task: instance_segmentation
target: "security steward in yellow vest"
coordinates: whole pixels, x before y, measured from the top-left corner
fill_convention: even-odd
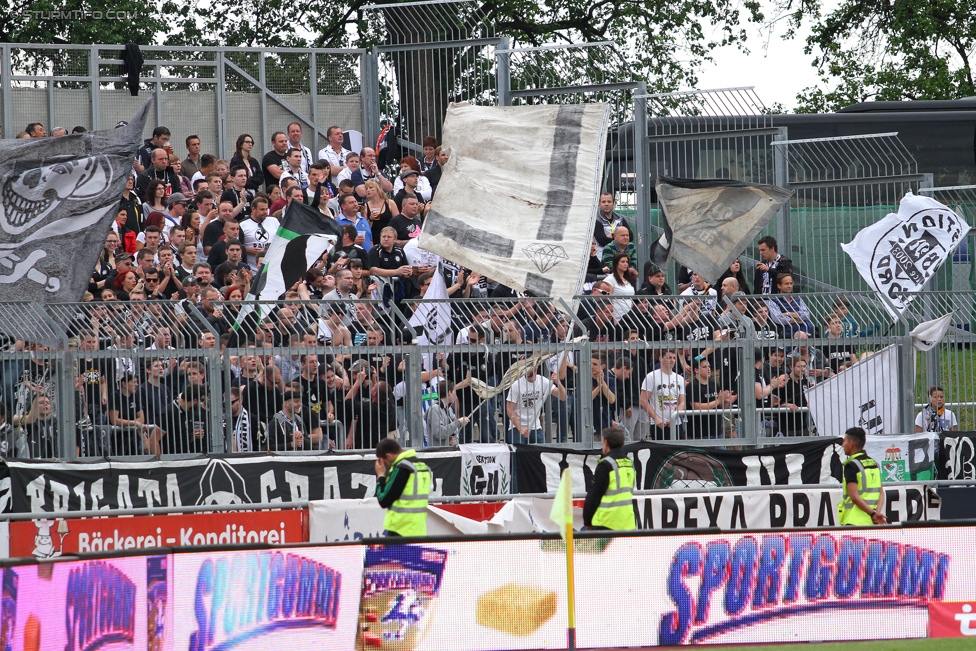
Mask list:
[[[604,455],[596,466],[592,484],[586,496],[583,515],[585,527],[590,530],[614,530],[619,531],[636,529],[636,522],[633,504],[633,493],[635,482],[635,473],[632,461],[628,458],[622,449],[625,441],[623,429],[617,427],[610,427],[602,431],[602,451]]]
[[[838,507],[838,521],[840,525],[851,525],[855,526],[888,523],[882,512],[884,505],[884,492],[882,486],[880,469],[876,461],[867,456],[864,450],[866,439],[866,432],[862,428],[854,427],[846,431],[842,446],[848,457],[843,466],[844,497]]]
[[[388,438],[380,441],[376,453],[375,471],[377,476],[377,496],[380,506],[387,510],[384,521],[384,535],[409,537],[416,536],[425,536],[427,532],[426,524],[428,500],[432,481],[432,474],[427,465],[418,460],[416,451],[412,449],[403,449],[396,440]]]

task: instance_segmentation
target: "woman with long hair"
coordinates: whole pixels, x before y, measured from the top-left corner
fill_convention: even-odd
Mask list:
[[[120,244],[121,240],[118,234],[114,231],[110,231],[106,238],[103,248],[101,251],[94,270],[89,287],[89,291],[93,293],[98,290],[104,287],[106,280],[109,275],[116,267],[115,257],[117,252],[121,252]]]
[[[738,291],[748,294],[751,293],[744,273],[742,269],[740,261],[736,259],[731,264],[728,270],[721,275],[714,285],[720,293],[721,291],[722,283],[724,279],[731,277],[736,279],[739,287]],[[718,298],[721,300],[721,292]]]
[[[194,244],[199,243],[199,234],[201,222],[201,218],[198,210],[192,209],[188,209],[182,218],[181,225],[185,230],[186,234],[186,242]]]
[[[365,182],[365,189],[366,201],[361,208],[362,213],[369,223],[372,233],[372,242],[379,242],[382,229],[389,225],[391,220],[400,214],[395,202],[387,196],[377,181],[372,179]]]
[[[632,300],[628,298],[618,299],[618,296],[634,296],[635,288],[633,284],[629,257],[626,252],[619,252],[612,258],[611,271],[604,280],[613,287],[612,298],[614,317],[618,322],[632,307]]]
[[[249,134],[241,134],[237,139],[235,148],[235,152],[230,161],[230,168],[240,165],[246,169],[248,178],[245,188],[258,192],[264,185],[264,175],[263,170],[259,161],[250,154],[255,144],[254,138]]]
[[[161,180],[153,179],[147,185],[145,193],[146,200],[143,204],[143,214],[146,218],[152,211],[162,212],[166,212],[166,200],[165,195],[166,187]]]
[[[174,154],[169,154],[170,166],[177,175],[180,180],[180,187],[177,191],[188,197],[192,197],[194,195],[190,179],[182,174],[182,163],[179,157]]]
[[[129,293],[137,288],[142,288],[142,282],[134,270],[128,270],[117,275],[114,282],[115,294],[118,300],[125,301],[129,301]]]
[[[376,287],[368,273],[368,270],[364,269],[363,262],[358,259],[350,260],[348,268],[352,271],[354,287],[353,293],[360,299],[370,299],[372,290]]]
[[[333,195],[328,184],[324,183],[319,183],[314,194],[310,205],[318,209],[322,214],[334,219],[335,215],[328,207],[328,202],[332,199]]]

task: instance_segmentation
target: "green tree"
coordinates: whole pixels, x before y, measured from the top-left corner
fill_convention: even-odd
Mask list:
[[[819,3],[808,4],[798,10],[793,19],[797,22],[806,16],[814,20],[812,35],[807,39],[806,53],[815,55],[823,86],[807,88],[798,97],[800,112],[829,111],[853,103],[869,100],[881,101],[955,99],[973,95],[975,90],[971,57],[976,46],[976,3],[968,0],[895,0],[891,2],[876,2],[869,0],[846,0],[825,16],[819,16]]]

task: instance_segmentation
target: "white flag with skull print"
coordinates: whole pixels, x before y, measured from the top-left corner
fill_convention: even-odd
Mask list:
[[[116,129],[40,139],[0,140],[0,300],[40,303],[79,301],[84,293],[118,207],[120,198],[142,138],[151,97],[127,125]]]
[[[948,207],[929,197],[915,195],[909,192],[901,201],[897,213],[888,214],[885,218],[861,230],[850,243],[840,245],[855,264],[862,277],[882,298],[885,308],[896,321],[908,308],[916,295],[937,272],[953,252],[966,237],[970,229],[965,220]]]

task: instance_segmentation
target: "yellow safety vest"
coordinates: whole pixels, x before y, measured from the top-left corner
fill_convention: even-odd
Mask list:
[[[632,461],[628,458],[617,459],[610,457],[603,457],[600,462],[607,462],[611,467],[608,487],[592,519],[592,525],[604,527],[613,530],[636,530],[636,521],[633,506],[633,493],[636,477]]]
[[[400,468],[411,471],[401,496],[388,508],[384,521],[384,529],[405,536],[425,536],[427,532],[426,523],[428,500],[433,475],[427,465],[417,460],[413,461],[407,459],[416,457],[416,450],[408,449],[401,453],[393,463],[392,468]]]
[[[850,456],[842,465],[852,464],[858,469],[857,486],[860,496],[872,510],[876,510],[880,500],[882,485],[880,468],[877,463],[862,451]],[[846,479],[843,483],[844,497],[838,508],[838,521],[840,525],[869,525],[873,524],[871,515],[855,505],[848,493]]]

